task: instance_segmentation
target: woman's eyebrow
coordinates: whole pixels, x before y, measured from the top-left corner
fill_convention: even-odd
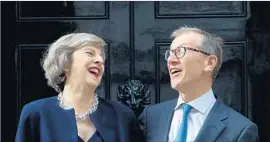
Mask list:
[[[94,52],[96,51],[90,48],[86,48],[82,50],[85,51],[94,51]]]

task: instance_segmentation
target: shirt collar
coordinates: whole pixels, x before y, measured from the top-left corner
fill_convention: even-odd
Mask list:
[[[211,105],[216,100],[214,96],[213,91],[211,88],[209,91],[198,98],[188,103],[190,105],[195,109],[202,113],[205,113],[206,111]],[[180,108],[181,103],[182,104],[185,103],[182,98],[181,95],[179,95],[177,104],[174,110],[178,110],[176,109]]]

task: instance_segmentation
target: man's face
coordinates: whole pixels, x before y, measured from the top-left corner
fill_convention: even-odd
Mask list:
[[[180,49],[175,51],[184,55],[180,58],[176,58],[175,54],[171,54],[168,58],[168,62],[167,63],[170,76],[171,86],[172,88],[177,90],[180,91],[183,89],[195,89],[193,85],[195,83],[199,80],[204,79],[203,77],[205,68],[206,67],[205,60],[207,56],[199,52],[194,51],[187,49],[184,51],[186,49],[178,47],[186,47],[201,50],[201,48],[203,36],[200,34],[192,32],[186,32],[176,37],[172,42],[170,48],[171,50],[178,49]]]

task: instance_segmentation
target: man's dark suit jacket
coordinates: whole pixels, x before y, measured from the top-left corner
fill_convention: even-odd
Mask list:
[[[204,123],[195,140],[195,142],[253,142],[258,141],[258,130],[257,125],[252,122],[234,110],[226,106],[221,100],[217,99],[214,105],[208,115]],[[173,115],[174,108],[177,103],[177,99],[169,101],[155,105],[145,109],[139,118],[140,125],[142,130],[144,131],[145,137],[146,142],[168,142],[168,136]]]
[[[41,99],[30,103],[24,106],[22,110],[19,122],[15,140],[17,142],[78,142],[78,136],[74,109],[65,110],[61,108],[58,104],[57,97],[51,97],[49,98]],[[131,109],[125,106],[112,101],[99,98],[99,102],[97,110],[94,113],[90,114],[90,117],[97,130],[105,142],[136,142],[141,140],[137,139],[143,137],[139,134],[139,125],[135,116]]]

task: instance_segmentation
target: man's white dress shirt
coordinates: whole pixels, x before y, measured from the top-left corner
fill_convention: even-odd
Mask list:
[[[188,125],[187,142],[192,141],[190,142],[194,141],[204,122],[207,116],[214,104],[216,100],[213,93],[212,89],[198,98],[188,103],[188,104],[192,106],[192,108],[188,115]],[[181,124],[183,115],[183,110],[181,106],[180,105],[184,103],[185,103],[182,98],[180,94],[178,100],[176,107],[175,107],[173,116],[169,133],[169,142],[174,142],[175,139],[177,135],[178,130]]]

